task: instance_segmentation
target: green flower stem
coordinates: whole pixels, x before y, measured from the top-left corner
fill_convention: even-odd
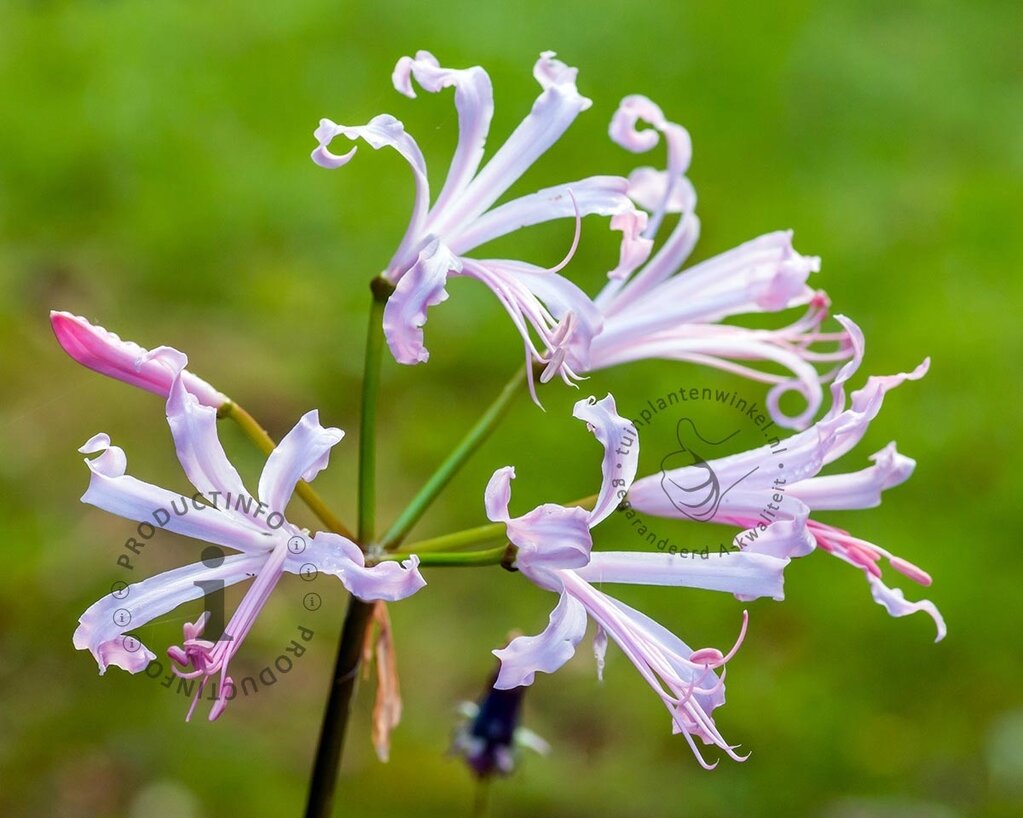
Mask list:
[[[472,546],[485,544],[499,539],[506,540],[506,523],[497,522],[436,537],[404,545],[398,552],[391,552],[399,556],[405,556],[413,554],[422,555],[438,552],[446,552]],[[590,507],[596,502],[597,494],[563,504],[567,507],[575,506]],[[428,564],[424,555],[422,564]]]
[[[328,818],[331,814],[352,702],[354,698],[366,633],[372,621],[373,603],[365,603],[352,595],[341,630],[331,687],[323,719],[311,780],[305,818]],[[393,288],[385,279],[379,277],[372,282],[373,303],[370,314],[363,376],[359,458],[358,541],[363,547],[374,537],[375,513],[376,408],[380,379],[380,363],[383,344],[382,318],[384,306]]]
[[[417,554],[420,558],[420,566],[472,567],[501,564],[504,559],[509,545],[505,543],[498,547],[486,550],[460,553],[448,553],[450,552]],[[375,562],[396,561],[403,560],[411,556],[413,552],[392,551],[375,558]]]
[[[411,529],[472,454],[476,451],[498,424],[520,391],[526,377],[526,371],[523,367],[508,382],[499,395],[482,416],[433,474],[380,540],[380,546],[386,550],[396,549]]]
[[[420,554],[442,551],[452,551],[472,546],[485,544],[500,539],[506,539],[505,524],[500,522],[485,525],[405,545],[401,548],[401,552]]]
[[[372,282],[373,301],[369,322],[362,389],[362,407],[360,429],[359,458],[358,533],[358,542],[364,547],[371,542],[375,534],[376,490],[376,411],[380,379],[380,364],[384,340],[382,323],[385,304],[394,287],[384,279],[379,277]]]
[[[242,407],[233,401],[229,401],[219,408],[218,417],[231,419],[241,428],[244,433],[264,454],[269,455],[276,446],[276,442],[254,418]],[[353,540],[355,535],[337,516],[309,484],[300,480],[295,488],[297,494],[329,530]]]

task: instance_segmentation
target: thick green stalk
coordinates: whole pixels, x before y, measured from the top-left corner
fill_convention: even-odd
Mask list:
[[[315,759],[306,811],[306,818],[327,818],[331,813],[352,701],[355,693],[364,641],[372,619],[373,604],[364,602],[352,595],[341,630],[331,687],[323,720]],[[383,346],[382,317],[384,305],[393,287],[381,277],[372,281],[373,302],[369,322],[362,389],[362,411],[360,424],[358,522],[358,541],[363,548],[373,539],[375,526],[376,407],[379,388],[381,355]]]
[[[229,401],[218,409],[218,417],[229,418],[237,423],[246,436],[256,444],[264,454],[269,455],[277,445],[273,439],[258,422],[242,407],[233,401]],[[329,530],[351,539],[355,536],[343,523],[308,483],[300,480],[296,487],[296,493]],[[284,509],[278,509],[282,514]]]
[[[480,446],[495,428],[518,394],[525,380],[526,372],[524,367],[510,379],[499,395],[482,416],[433,474],[380,540],[380,545],[389,551],[397,547],[431,504],[469,458]]]

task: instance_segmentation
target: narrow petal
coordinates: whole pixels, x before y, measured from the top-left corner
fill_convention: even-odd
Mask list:
[[[392,76],[395,89],[406,96],[414,98],[415,94],[411,81],[412,77],[428,92],[435,93],[449,87],[455,88],[455,102],[459,120],[459,133],[458,142],[444,186],[433,207],[433,212],[442,212],[447,205],[461,195],[479,168],[494,109],[492,85],[489,76],[483,68],[476,66],[462,70],[443,68],[432,54],[426,51],[419,51],[414,58],[406,56],[399,59]]]
[[[836,315],[835,319],[841,324],[846,334],[851,357],[839,370],[831,385],[832,405],[822,420],[814,427],[823,443],[822,465],[833,462],[853,448],[863,438],[870,424],[880,411],[887,392],[908,381],[919,380],[929,371],[930,359],[926,357],[914,370],[889,376],[870,376],[864,387],[852,393],[850,404],[847,408],[845,385],[858,370],[865,352],[865,343],[862,331],[854,322],[842,315]]]
[[[132,342],[121,340],[117,335],[68,312],[52,311],[50,315],[51,325],[60,345],[77,362],[97,372],[165,397],[169,395],[171,385],[184,360],[183,354],[166,346],[150,351]],[[206,382],[189,372],[184,372],[183,377],[185,388],[204,405],[218,408],[229,399]]]
[[[928,600],[913,602],[908,601],[901,590],[887,587],[878,577],[869,575],[867,579],[871,589],[871,593],[875,601],[884,607],[889,614],[894,617],[902,617],[918,612],[924,612],[933,619],[937,629],[937,634],[935,642],[941,641],[948,632],[943,618],[936,606]]]
[[[322,119],[314,134],[319,144],[312,154],[313,161],[324,168],[335,169],[346,165],[355,155],[357,148],[353,147],[348,153],[341,155],[331,154],[329,147],[334,138],[340,135],[352,140],[362,139],[375,149],[390,147],[396,150],[408,163],[413,173],[416,192],[412,215],[405,234],[385,274],[392,283],[397,283],[415,256],[429,207],[430,194],[425,161],[416,141],[405,131],[402,123],[391,115],[380,114],[364,126],[350,126],[340,125],[328,119]]]
[[[690,417],[681,417],[676,424],[676,441],[678,448],[668,452],[661,459],[659,480],[654,474],[636,482],[630,495],[631,505],[646,512],[704,522],[718,519],[722,509],[732,509],[740,515],[750,511],[755,517],[756,509],[762,508],[776,490],[769,481],[776,476],[769,469],[777,460],[770,445],[727,458],[708,460],[709,448],[723,443],[732,436],[706,439]]]
[[[883,491],[907,481],[915,467],[915,460],[898,453],[894,441],[870,457],[876,464],[857,472],[812,478],[800,482],[793,487],[792,494],[799,498],[814,510],[832,510],[872,508],[880,505]]]
[[[661,199],[654,208],[647,235],[651,238],[656,234],[659,225],[673,198],[673,189],[688,168],[691,159],[692,147],[690,136],[685,128],[667,120],[659,107],[645,96],[631,95],[624,98],[613,116],[609,129],[611,139],[628,150],[637,153],[649,151],[659,142],[659,134],[663,134],[668,150],[667,174],[668,183]],[[652,129],[638,130],[636,126],[641,121],[650,125]]]
[[[590,107],[591,101],[578,93],[575,83],[577,71],[554,58],[553,52],[544,52],[534,67],[534,75],[544,90],[537,99],[528,115],[464,191],[458,202],[430,221],[429,230],[437,235],[457,235],[491,207],[527,169],[561,137],[580,112]]]
[[[650,189],[653,185],[649,179],[645,179],[641,191],[636,192],[635,173],[630,176],[629,197],[645,206],[646,197],[655,196],[666,201],[667,209],[672,210],[677,207],[681,212],[678,223],[650,260],[628,280],[621,276],[612,276],[595,300],[608,317],[619,311],[646,294],[679,271],[694,249],[700,234],[700,220],[695,214],[696,194],[690,182],[684,177],[669,189],[666,185],[667,176],[656,177],[663,182],[658,189],[663,193],[658,193]],[[648,239],[647,256],[652,248],[652,240]],[[644,229],[644,234],[648,233],[648,224]]]
[[[89,487],[80,500],[105,511],[140,523],[139,534],[145,538],[144,527],[163,528],[190,537],[236,550],[256,554],[265,554],[271,546],[266,533],[222,510],[138,480],[126,474],[126,456],[121,448],[109,445],[109,438],[104,435],[93,437],[83,449],[90,453],[100,452],[99,456],[85,460],[91,472]]]
[[[859,369],[865,354],[865,339],[862,331],[856,323],[842,315],[836,315],[835,319],[842,325],[847,334],[850,353],[849,360],[845,362],[836,375],[831,385],[832,405],[824,418],[826,422],[842,413],[846,407],[845,385]]]
[[[927,373],[930,363],[929,357],[912,371],[892,376],[872,376],[868,378],[867,385],[853,394],[851,408],[828,427],[834,433],[832,441],[824,457],[825,464],[833,462],[849,451],[862,440],[871,422],[879,413],[886,393],[905,382],[919,380]]]
[[[606,518],[621,502],[635,474],[638,457],[638,436],[632,423],[618,415],[613,398],[609,395],[599,402],[593,398],[577,402],[573,414],[587,423],[588,427],[605,449],[602,486],[593,510],[549,504],[542,505],[514,520],[509,517],[510,482],[514,477],[514,469],[506,467],[495,472],[488,484],[485,496],[487,514],[491,520],[505,522],[508,538],[517,547],[516,566],[543,587],[557,588],[557,580],[550,571],[586,565],[592,546],[590,528]]]
[[[509,507],[511,492],[511,480],[515,478],[515,471],[513,467],[509,466],[496,470],[488,482],[485,492],[485,506],[488,519],[495,522],[506,522],[510,521]]]
[[[616,281],[626,281],[633,272],[649,258],[653,245],[653,241],[645,236],[649,217],[642,211],[631,209],[613,215],[610,222],[611,229],[622,233],[618,265],[607,274],[612,283]]]
[[[646,215],[635,208],[627,194],[628,181],[620,177],[608,176],[595,176],[545,189],[513,200],[489,211],[476,220],[451,240],[453,252],[464,254],[487,242],[520,229],[556,219],[583,217],[592,214],[611,217],[611,227],[623,233],[619,264],[609,275],[624,277],[643,262],[649,254],[652,243],[641,235],[646,225]]]
[[[303,566],[313,564],[319,572],[336,575],[352,594],[365,601],[396,601],[412,595],[427,584],[418,570],[419,558],[412,556],[400,563],[393,561],[382,562],[372,567],[365,567],[365,556],[356,544],[346,538],[330,532],[317,532],[302,553],[289,556],[284,569],[292,573],[301,573]]]
[[[283,514],[299,480],[311,482],[319,472],[327,466],[330,452],[333,446],[340,442],[344,436],[344,432],[337,428],[325,428],[320,424],[317,410],[312,410],[302,417],[299,421],[270,454],[260,476],[258,490],[260,499],[273,511]]]
[[[609,516],[623,501],[635,477],[638,463],[639,449],[638,433],[632,421],[622,417],[617,412],[614,399],[610,394],[599,401],[592,397],[576,402],[572,415],[586,422],[589,429],[604,448],[602,467],[602,483],[597,499],[589,517],[589,526],[594,526]]]
[[[647,97],[640,95],[629,95],[622,99],[610,123],[609,132],[611,139],[621,146],[635,153],[647,152],[658,144],[660,135],[664,135],[668,150],[668,175],[680,175],[688,169],[692,153],[691,139],[683,126],[668,121],[659,107]],[[641,121],[651,125],[650,129],[640,130],[635,126]]]
[[[229,461],[217,434],[216,409],[201,404],[196,396],[187,391],[183,378],[180,373],[173,381],[167,403],[167,418],[175,444],[178,458],[189,480],[198,491],[208,497],[214,492],[236,496],[248,496],[247,491],[236,469]]]
[[[846,407],[845,383],[854,375],[863,358],[863,334],[854,323],[842,316],[835,316],[845,331],[851,358],[842,366],[831,385],[832,405],[823,419],[808,429],[778,442],[723,458],[709,459],[699,458],[699,464],[680,468],[666,468],[662,475],[651,475],[636,482],[630,493],[630,501],[636,508],[651,513],[676,517],[679,510],[658,484],[665,476],[678,487],[712,486],[723,510],[718,514],[717,502],[706,517],[721,521],[724,515],[740,522],[748,512],[756,512],[776,490],[776,482],[792,495],[789,502],[802,496],[800,489],[805,489],[808,498],[821,508],[837,508],[846,494],[851,502],[863,503],[870,499],[875,486],[878,492],[888,485],[895,485],[910,475],[911,463],[891,449],[878,454],[877,467],[850,480],[850,475],[822,478],[810,483],[825,465],[834,461],[858,443],[880,410],[886,392],[906,381],[918,379],[927,372],[927,360],[911,372],[892,376],[869,378],[866,386],[854,393],[851,407]],[[691,453],[700,451],[691,441],[682,447]],[[834,491],[835,499],[830,502],[822,494]],[[866,493],[857,498],[852,496],[853,490]],[[755,416],[758,410],[751,406],[750,411]],[[784,451],[783,468],[779,455]]]
[[[675,327],[681,323],[708,323],[743,313],[773,312],[809,302],[815,293],[806,284],[809,273],[819,270],[819,259],[799,255],[792,247],[790,232],[778,232],[762,236],[728,252],[696,265],[650,289],[641,297],[608,317],[604,335],[633,337],[638,333],[646,334]]]
[[[156,655],[136,639],[125,635],[184,603],[204,596],[209,582],[219,582],[230,585],[254,576],[265,561],[265,555],[230,555],[214,568],[203,563],[197,563],[171,570],[130,585],[97,601],[82,614],[73,638],[75,648],[91,650],[98,663],[101,675],[111,664],[133,673],[143,670]]]
[[[690,180],[684,176],[673,181],[668,172],[646,166],[636,168],[628,175],[628,197],[645,210],[652,211],[663,205],[667,213],[679,213],[694,210],[696,202],[696,192]]]
[[[780,427],[804,429],[819,411],[823,397],[822,382],[829,376],[819,373],[811,362],[817,354],[805,344],[807,339],[783,330],[757,330],[729,325],[681,323],[674,328],[647,333],[637,327],[631,335],[603,333],[595,338],[590,350],[590,372],[633,361],[656,359],[684,361],[712,367],[775,386],[765,404],[772,418]],[[790,415],[782,411],[779,404],[782,393],[796,391],[804,399],[804,407],[798,414]],[[770,362],[788,370],[788,375],[765,371],[741,362]],[[835,359],[844,352],[821,353]],[[614,329],[614,320],[611,316],[606,323]]]
[[[613,275],[595,300],[608,316],[628,305],[678,271],[693,248],[699,234],[699,220],[695,217],[696,193],[685,174],[691,157],[691,141],[687,131],[680,125],[667,121],[660,108],[646,97],[635,95],[624,98],[612,119],[609,131],[611,139],[634,153],[653,149],[664,135],[668,150],[667,171],[658,171],[648,167],[638,168],[630,174],[629,197],[652,213],[643,228],[643,236],[652,244],[666,213],[678,212],[682,214],[671,235],[651,261],[631,279],[625,280],[639,264],[632,266],[625,275]],[[652,129],[638,130],[636,126],[641,121],[651,125]]]
[[[759,554],[736,552],[719,553],[715,551],[706,556],[635,552],[593,552],[588,564],[574,570],[579,577],[591,583],[620,583],[694,588],[731,593],[746,599],[769,597],[778,600],[784,599],[784,570],[789,560]]]
[[[443,302],[449,297],[445,288],[448,272],[456,272],[461,269],[461,262],[448,248],[434,239],[420,253],[415,263],[399,281],[395,291],[390,297],[385,307],[383,322],[384,333],[391,352],[398,363],[412,365],[428,361],[429,351],[425,348],[422,327],[426,324],[428,308]]]
[[[562,594],[558,604],[550,615],[548,627],[539,635],[516,637],[505,648],[492,651],[502,664],[494,687],[498,689],[509,689],[533,684],[536,672],[553,673],[565,664],[573,655],[586,630],[587,618],[585,609],[582,604],[567,594]]]

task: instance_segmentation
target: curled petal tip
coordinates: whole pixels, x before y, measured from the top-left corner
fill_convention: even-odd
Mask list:
[[[592,104],[592,100],[579,94],[576,85],[578,69],[556,59],[556,52],[547,50],[541,53],[534,67],[534,76],[544,90],[555,88],[577,99],[580,111],[588,109]]]
[[[354,156],[357,151],[357,146],[346,154],[339,156],[334,154],[322,147],[318,147],[311,152],[311,158],[314,163],[323,168],[328,169],[336,169],[341,167],[348,163]]]
[[[93,654],[97,662],[100,675],[104,675],[109,666],[114,666],[133,674],[137,673],[145,669],[156,657],[149,649],[136,640],[130,647],[126,643],[126,637],[121,636],[95,645],[79,645],[76,639],[76,647],[88,647]]]
[[[326,148],[325,145],[321,145],[312,151],[311,156],[312,161],[319,166],[328,169],[337,169],[344,166],[354,157],[358,150],[358,146],[355,146],[345,154],[339,155],[333,153]]]
[[[647,97],[640,95],[630,95],[623,98],[609,125],[609,137],[617,144],[633,153],[647,152],[655,147],[663,134],[668,148],[668,176],[673,180],[685,173],[691,160],[692,146],[688,131],[682,126],[666,119],[660,107]],[[639,122],[647,123],[651,128],[641,130],[636,127]]]
[[[640,119],[649,123],[665,123],[665,118],[660,108],[645,96],[639,95],[629,95],[622,99],[612,118],[609,127],[609,135],[613,141],[622,147],[634,153],[646,152],[654,148],[661,139],[657,127],[641,130],[636,129],[636,125]]]
[[[416,53],[415,57],[403,56],[398,60],[392,73],[392,83],[396,91],[410,98],[417,98],[412,82],[413,75],[427,91],[436,92],[442,87],[445,76],[454,73],[440,68],[439,60],[429,51],[421,50]]]
[[[314,138],[321,143],[327,143],[338,133],[339,127],[334,121],[326,118],[322,118],[314,132]]]
[[[409,98],[416,98],[416,94],[411,81],[411,75],[413,63],[413,59],[408,56],[403,56],[398,60],[392,73],[392,83],[396,91]]]
[[[110,448],[111,442],[109,435],[105,433],[98,433],[85,442],[78,450],[81,454],[95,454],[106,450]]]

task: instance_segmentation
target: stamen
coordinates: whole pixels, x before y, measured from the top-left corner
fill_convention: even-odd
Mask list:
[[[924,586],[929,586],[933,583],[931,576],[921,568],[899,557],[893,557],[888,561],[892,568],[912,580]]]
[[[575,231],[572,244],[567,254],[561,262],[555,266],[547,270],[548,273],[558,273],[569,263],[576,253],[579,244],[581,233],[581,214],[575,197],[571,189],[568,187],[567,192],[572,201],[573,207],[575,214]]]
[[[730,651],[723,655],[718,648],[706,648],[695,651],[690,657],[690,662],[699,665],[703,665],[708,668],[717,667],[725,664],[733,658],[746,637],[748,622],[748,611],[744,611],[741,629],[736,641]]]

